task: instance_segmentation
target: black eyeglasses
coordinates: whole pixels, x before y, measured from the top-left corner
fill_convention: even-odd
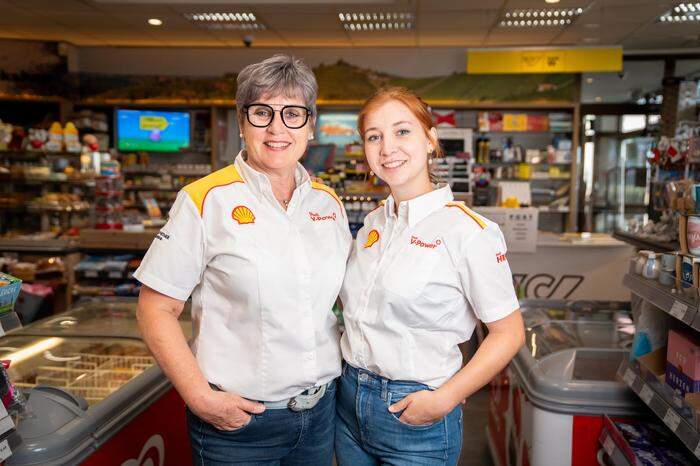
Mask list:
[[[243,107],[246,114],[248,122],[253,126],[261,128],[269,126],[273,121],[275,113],[279,111],[283,124],[290,129],[298,129],[306,125],[311,114],[311,110],[305,107],[291,105],[283,106],[281,110],[276,111],[270,105],[254,103]]]

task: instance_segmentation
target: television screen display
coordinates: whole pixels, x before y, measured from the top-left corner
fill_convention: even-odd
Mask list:
[[[320,144],[333,144],[342,149],[348,144],[361,142],[359,134],[357,130],[357,114],[348,112],[319,113],[317,124],[317,139]]]
[[[336,146],[332,144],[318,144],[316,145],[309,145],[306,152],[301,161],[302,165],[310,172],[314,174],[325,171],[333,166],[333,161],[336,150]]]
[[[117,121],[117,148],[121,151],[177,152],[190,146],[190,112],[124,109],[118,109],[116,117]]]

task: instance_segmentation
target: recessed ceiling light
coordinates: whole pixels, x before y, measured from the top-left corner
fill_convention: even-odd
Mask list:
[[[596,101],[594,102],[602,102],[602,97],[600,96],[596,96],[594,100]]]
[[[413,29],[414,25],[414,14],[406,12],[382,12],[378,13],[358,12],[345,12],[338,14],[338,18],[345,30],[356,31],[370,31],[374,32],[392,30],[402,30]]]
[[[148,20],[148,24],[154,26],[160,26],[163,24],[162,20],[161,20],[157,18],[151,18],[149,19]]]
[[[203,12],[201,13],[190,13],[184,14],[185,18],[191,21],[200,27],[209,29],[260,30],[265,30],[266,26],[257,20],[256,16],[251,12]]]
[[[695,22],[700,21],[700,2],[684,2],[669,10],[662,14],[658,19],[659,22],[667,23],[690,22]]]
[[[545,8],[543,9],[517,9],[505,11],[499,19],[499,27],[517,27],[566,26],[571,24],[585,11],[581,8]],[[510,18],[534,18],[534,20],[520,21],[514,21],[509,24]]]
[[[559,3],[560,0],[545,0],[546,3],[550,4],[554,4]]]
[[[587,77],[586,79],[586,83],[588,84],[592,84],[594,82],[594,78],[592,77]]]

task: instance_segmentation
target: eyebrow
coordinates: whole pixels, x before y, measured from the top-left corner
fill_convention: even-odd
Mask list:
[[[411,122],[410,121],[402,120],[403,121],[399,121],[393,124],[392,126],[396,126],[402,124],[409,124],[410,126]],[[365,133],[371,130],[378,130],[378,128],[376,127],[370,127],[365,130]]]

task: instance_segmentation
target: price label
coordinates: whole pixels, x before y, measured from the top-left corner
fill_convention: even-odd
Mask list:
[[[663,417],[663,421],[674,433],[678,427],[681,419],[679,415],[671,409],[668,409],[665,416]]]
[[[108,273],[109,278],[113,278],[118,279],[122,277],[122,273],[119,271],[112,271]]]
[[[603,447],[606,453],[610,456],[612,456],[612,454],[615,449],[615,444],[612,438],[608,435],[605,439],[603,443]]]
[[[684,320],[686,312],[688,308],[687,304],[683,303],[679,301],[674,301],[674,302],[670,310],[670,314],[680,320]]]
[[[0,443],[0,460],[4,461],[12,455],[12,453],[7,439],[6,439],[1,442]]]
[[[654,392],[653,391],[649,386],[645,384],[642,388],[639,395],[642,400],[648,405],[650,404],[651,400],[653,397]]]
[[[98,272],[96,271],[90,270],[84,272],[84,276],[88,278],[94,278],[98,277]]]
[[[628,386],[632,386],[633,383],[635,379],[635,375],[633,371],[629,368],[627,368],[623,376],[623,379]]]

